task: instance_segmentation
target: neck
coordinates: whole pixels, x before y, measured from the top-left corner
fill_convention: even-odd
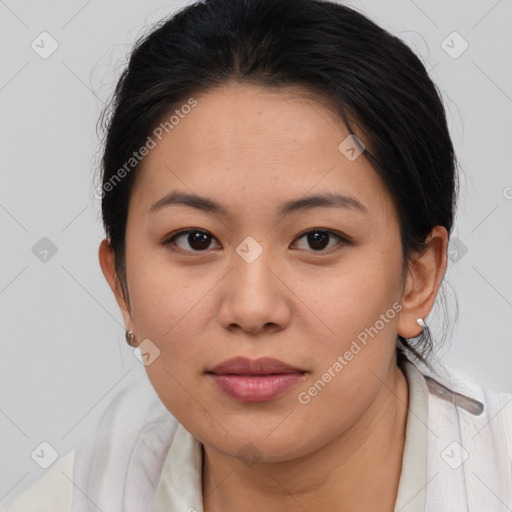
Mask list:
[[[304,512],[304,510],[321,510],[326,512],[379,510],[393,512],[399,484],[405,438],[408,403],[408,391],[406,379],[394,363],[371,405],[353,426],[316,451],[298,459],[276,463],[259,462],[250,468],[236,459],[226,456],[204,444],[203,485],[203,503],[205,512],[229,512],[242,509],[247,512],[276,511]]]

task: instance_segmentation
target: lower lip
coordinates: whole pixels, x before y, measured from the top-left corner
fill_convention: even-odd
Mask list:
[[[224,375],[210,374],[218,386],[225,394],[234,399],[243,402],[260,402],[270,400],[280,395],[305,377],[303,373],[284,373],[286,374],[262,375]]]

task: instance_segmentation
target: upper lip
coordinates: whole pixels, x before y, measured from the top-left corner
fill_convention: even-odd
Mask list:
[[[268,357],[264,357],[252,360],[245,357],[235,357],[221,363],[213,368],[207,371],[207,373],[224,374],[249,375],[264,375],[290,373],[305,373],[305,371],[294,367],[276,359]]]

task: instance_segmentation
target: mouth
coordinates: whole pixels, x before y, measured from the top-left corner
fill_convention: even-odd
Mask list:
[[[277,359],[266,357],[253,360],[241,356],[232,358],[221,363],[210,370],[206,372],[219,375],[244,375],[248,376],[255,375],[278,375],[292,373],[304,373],[305,370],[292,366]]]
[[[238,372],[218,372],[208,371],[205,373],[212,375],[222,375],[226,376],[231,375],[236,376],[255,377],[259,377],[279,375],[283,375],[295,373],[299,373],[304,374],[308,372],[296,370],[298,371],[282,371],[270,372],[266,371]]]
[[[305,378],[305,373],[290,373],[283,374],[250,375],[232,374],[209,374],[216,385],[224,394],[233,399],[240,402],[262,402],[271,400],[278,397],[301,381]]]
[[[307,371],[292,366],[273,358],[263,358],[252,360],[242,357],[238,357],[225,361],[205,373],[216,385],[219,390],[229,397],[240,402],[262,402],[276,398],[305,378]]]

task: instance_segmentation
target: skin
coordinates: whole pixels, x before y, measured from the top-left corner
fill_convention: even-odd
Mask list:
[[[437,225],[430,234],[426,251],[416,256],[404,274],[397,213],[385,185],[363,155],[351,162],[337,148],[350,133],[326,103],[297,88],[271,90],[250,85],[228,84],[196,97],[198,104],[145,158],[130,200],[126,236],[126,273],[130,304],[123,295],[110,246],[103,239],[99,251],[100,264],[120,306],[127,329],[132,329],[138,342],[149,338],[162,353],[145,371],[163,404],[204,447],[203,502],[205,512],[228,511],[393,511],[397,494],[406,428],[408,396],[407,380],[396,365],[396,334],[410,338],[421,334],[415,319],[429,315],[446,268],[447,229]],[[244,404],[223,394],[204,372],[234,355],[274,357],[307,372],[302,381],[272,401]],[[371,326],[398,301],[402,308],[306,406],[298,401],[297,394],[311,387],[351,345],[361,331]],[[282,202],[330,190],[357,197],[368,213],[337,207],[318,207],[284,216],[276,213]],[[172,190],[179,190],[212,198],[229,209],[229,215],[200,211],[184,205],[173,205],[150,214],[150,207]],[[199,229],[212,235],[203,252],[187,242],[187,233],[166,248],[159,243],[183,228]],[[250,235],[264,250],[256,260],[248,264],[235,250]],[[315,250],[303,233],[318,228],[333,232],[324,249]],[[254,454],[254,463],[247,464],[238,452],[244,447]],[[353,241],[345,244],[334,235],[348,235]]]

